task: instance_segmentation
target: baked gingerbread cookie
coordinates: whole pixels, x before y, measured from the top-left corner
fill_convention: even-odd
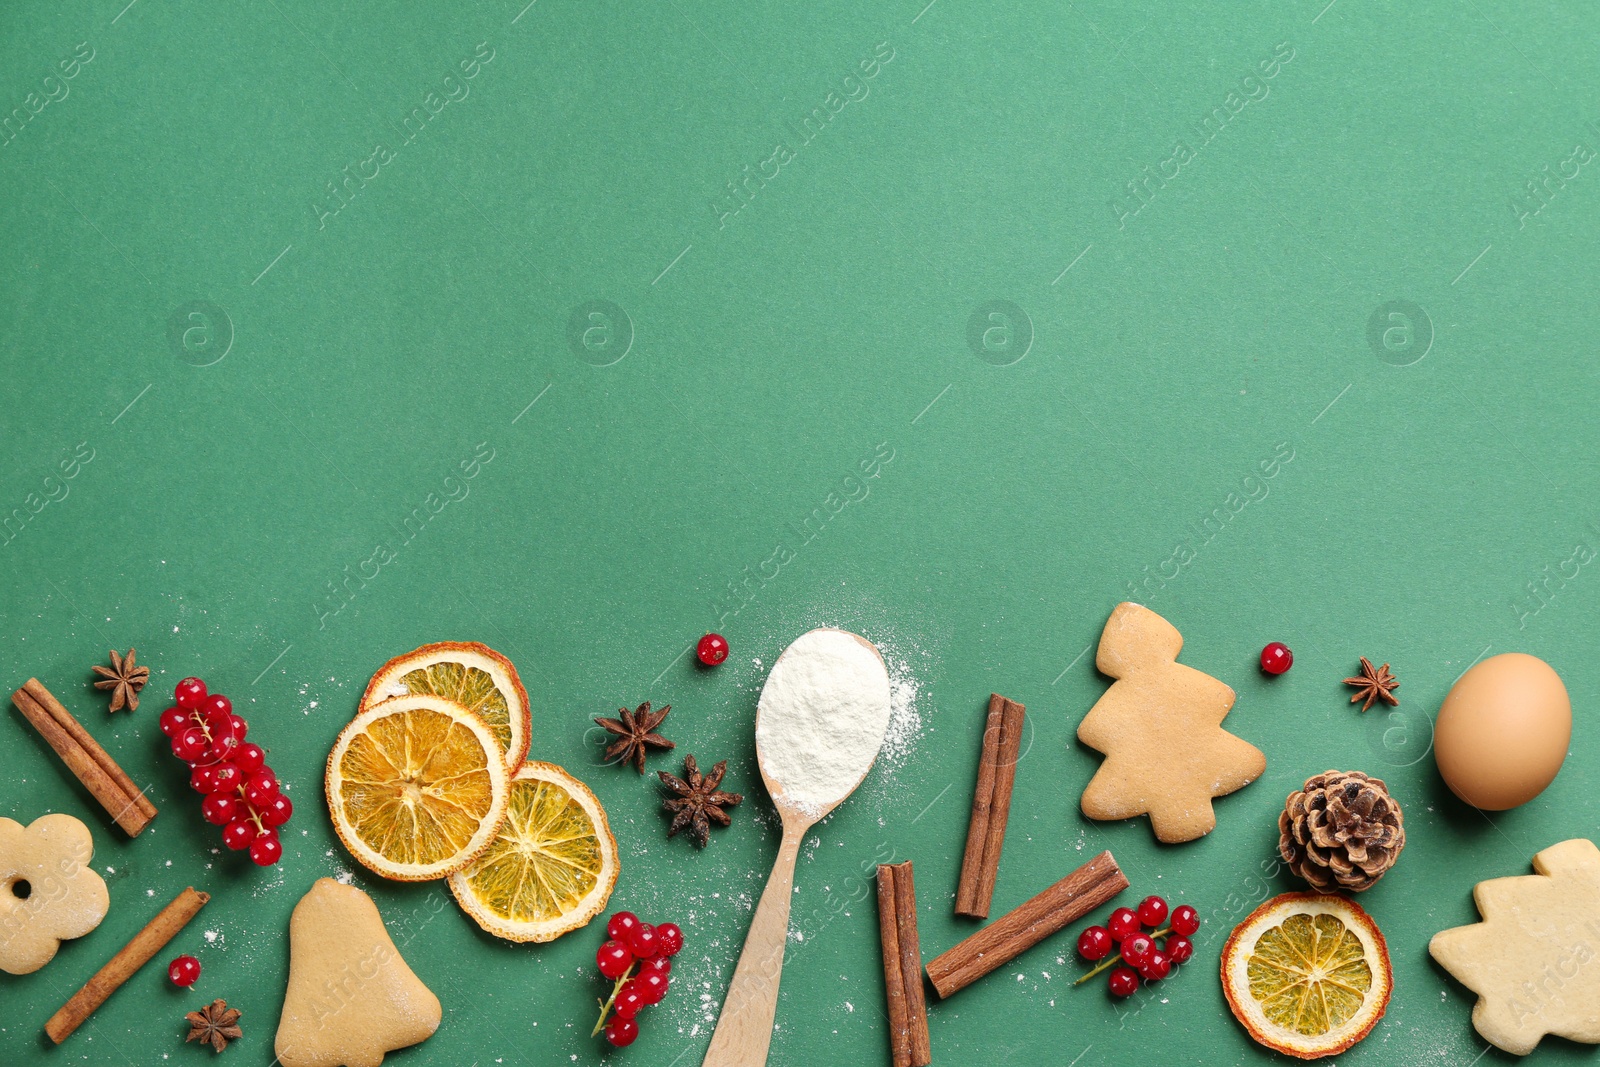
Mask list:
[[[1216,825],[1211,799],[1240,789],[1264,773],[1266,759],[1261,751],[1220,726],[1235,701],[1235,691],[1215,678],[1176,661],[1183,637],[1165,618],[1140,605],[1124,601],[1115,608],[1103,631],[1095,659],[1098,670],[1116,680],[1080,723],[1076,736],[1086,745],[1106,755],[1081,797],[1081,809],[1090,819],[1113,820],[1148,814],[1157,839],[1167,843],[1190,841],[1209,833]]]
[[[389,936],[377,908],[369,896],[357,888],[322,877],[296,906],[290,921],[290,966],[287,992],[275,1040],[275,1052],[281,1067],[379,1067],[386,1053],[421,1042],[436,1031],[443,1016],[440,1001],[410,970]]]
[[[42,968],[56,955],[61,941],[81,937],[96,928],[108,912],[109,896],[103,879],[88,866],[93,856],[93,839],[84,822],[66,814],[49,814],[26,826],[7,818],[0,818],[0,970],[16,975],[29,974]]]
[[[1433,958],[1479,998],[1472,1013],[1473,1026],[1485,1040],[1507,1052],[1522,1056],[1532,1052],[1543,1036],[1550,1033],[1580,1043],[1600,1044],[1600,965],[1595,964],[1600,942],[1600,850],[1588,839],[1573,839],[1548,847],[1533,857],[1534,875],[1505,877],[1479,882],[1472,893],[1482,922],[1441,931],[1432,938],[1428,949]]]

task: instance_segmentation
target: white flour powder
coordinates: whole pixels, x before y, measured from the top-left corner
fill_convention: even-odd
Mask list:
[[[890,684],[884,664],[874,652],[851,634],[831,629],[816,629],[801,636],[784,652],[771,671],[760,696],[756,737],[759,759],[769,779],[780,784],[788,802],[815,816],[842,799],[867,772],[883,743],[891,714]]]

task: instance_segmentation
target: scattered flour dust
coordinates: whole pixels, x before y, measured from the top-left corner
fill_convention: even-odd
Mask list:
[[[891,700],[891,717],[879,757],[892,768],[899,768],[913,752],[923,729],[923,720],[918,708],[919,682],[908,666],[887,648],[882,648],[888,668]]]
[[[783,783],[786,800],[816,815],[841,800],[861,779],[883,746],[892,718],[892,691],[885,667],[873,650],[848,632],[820,628],[802,635],[781,655],[768,676],[759,700],[757,743],[763,767],[771,779]]]

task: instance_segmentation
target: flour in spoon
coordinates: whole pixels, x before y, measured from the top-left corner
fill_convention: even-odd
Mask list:
[[[884,740],[891,713],[890,687],[885,667],[874,651],[852,635],[839,630],[821,629],[802,634],[783,654],[773,667],[760,696],[756,737],[761,766],[770,780],[781,785],[786,801],[811,815],[817,816],[847,795],[868,771]]]

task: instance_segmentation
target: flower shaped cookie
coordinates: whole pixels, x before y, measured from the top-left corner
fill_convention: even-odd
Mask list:
[[[27,826],[0,817],[0,970],[19,975],[39,970],[55,956],[61,940],[81,937],[99,926],[109,907],[109,897],[104,881],[88,866],[93,854],[93,840],[82,821],[62,813],[43,816]]]

